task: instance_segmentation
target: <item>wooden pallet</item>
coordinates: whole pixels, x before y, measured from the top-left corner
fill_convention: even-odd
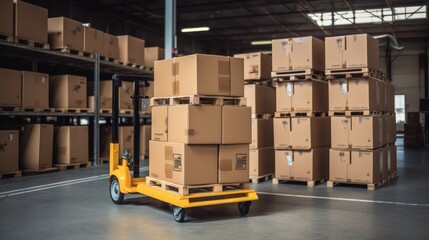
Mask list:
[[[0,111],[5,112],[15,112],[20,111],[20,107],[0,107]]]
[[[20,111],[25,112],[55,112],[55,109],[51,108],[32,108],[22,107],[21,106]]]
[[[244,189],[249,189],[249,183],[239,183],[217,184],[195,185],[183,186],[165,181],[156,179],[151,177],[146,177],[146,184],[149,186],[159,188],[165,191],[172,192],[176,193],[182,196],[190,195],[196,193],[219,192],[223,192],[231,190]]]
[[[4,40],[9,42],[13,42],[14,38],[13,40],[13,36],[5,33],[0,33],[0,40]]]
[[[190,105],[227,105],[242,106],[246,106],[246,98],[242,97],[227,97],[215,96],[193,95],[188,95],[184,96],[162,97],[154,97],[150,99],[150,106],[152,107],[156,106],[175,105],[189,104]]]
[[[121,65],[128,66],[136,68],[141,68],[144,67],[138,64],[125,62],[120,62]]]
[[[272,119],[274,116],[274,114],[270,114],[264,113],[266,114],[258,113],[252,113],[251,116],[251,118],[256,119]]]
[[[100,113],[112,113],[112,109],[110,108],[100,108],[99,111],[100,109]],[[92,111],[93,112],[94,112],[93,108]]]
[[[308,187],[313,187],[317,185],[318,184],[323,184],[327,179],[328,178],[324,178],[316,180],[305,180],[290,178],[273,178],[272,183],[277,185],[278,184],[282,183],[295,182],[295,183],[298,182],[306,183]]]
[[[21,177],[22,175],[21,171],[14,171],[10,172],[0,173],[0,179],[7,178],[12,178]]]
[[[253,79],[245,79],[244,82],[245,85],[265,85],[272,86],[273,84],[273,83],[272,79],[264,79],[257,78]]]
[[[121,62],[119,60],[112,58],[101,56],[100,59],[106,61],[115,63],[119,64]]]
[[[324,117],[328,116],[326,112],[305,111],[292,111],[290,112],[275,112],[275,116],[276,118],[293,117]]]
[[[64,48],[53,49],[51,50],[56,50],[61,52],[64,53],[80,56],[84,56],[84,52],[79,50],[72,49],[68,47],[62,47]]]
[[[38,169],[27,169],[21,170],[23,175],[29,175],[40,174],[54,172],[59,171],[59,168],[55,167],[50,167],[52,168]]]
[[[390,179],[386,178],[387,179],[383,179],[379,182],[375,183],[364,183],[360,182],[342,181],[336,181],[328,180],[327,183],[327,187],[331,188],[338,185],[357,185],[366,186],[367,188],[367,190],[374,190],[380,187],[390,181]]]
[[[331,80],[341,78],[365,77],[369,77],[380,80],[385,81],[387,80],[386,75],[382,72],[378,70],[367,68],[346,68],[344,69],[325,70],[325,74],[328,80]]]
[[[55,108],[55,112],[70,113],[87,113],[91,110],[88,108]]]
[[[84,50],[83,55],[83,56],[91,58],[94,58],[95,56],[95,54],[93,53],[85,52]]]
[[[260,182],[267,181],[273,178],[273,174],[272,173],[270,174],[259,176],[249,176],[249,181],[253,184],[259,184]]]
[[[90,161],[82,163],[66,164],[54,164],[54,167],[58,168],[60,171],[72,169],[81,168],[90,167],[92,166],[92,162],[88,162]]]
[[[26,45],[39,48],[46,49],[50,49],[50,45],[46,43],[42,43],[32,40],[22,38],[18,37],[15,37],[15,43],[23,44]]]
[[[273,81],[283,82],[284,81],[294,81],[307,80],[311,80],[326,81],[325,76],[324,78],[324,73],[325,72],[316,70],[310,69],[305,69],[301,70],[294,70],[278,72],[272,72],[271,75]]]
[[[369,110],[361,110],[363,111],[355,110],[350,110],[346,111],[330,111],[328,112],[329,116],[368,116],[380,116],[385,114],[384,112]]]
[[[132,109],[120,109],[119,112],[121,114],[131,114],[135,111]]]

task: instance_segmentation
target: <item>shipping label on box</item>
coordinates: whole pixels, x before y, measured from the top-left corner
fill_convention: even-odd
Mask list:
[[[293,165],[294,167],[293,158],[293,151],[291,150],[275,150],[275,178],[282,179],[293,179],[294,174],[293,171]]]
[[[291,55],[292,51],[292,46],[293,42],[291,38],[287,38],[289,39],[276,39],[272,40],[272,71],[274,72],[278,72],[292,70],[292,59]]]
[[[219,183],[236,183],[247,182],[249,179],[249,171],[248,167],[249,163],[249,144],[234,144],[232,145],[219,145],[219,174],[218,178]]]
[[[271,60],[271,56],[266,54],[260,53],[235,54],[234,57],[239,58],[243,58],[244,60],[244,80],[266,79],[270,79],[271,77],[271,71],[272,67]]]
[[[346,37],[344,36],[336,36],[334,37],[326,37],[325,40],[325,54],[326,52],[325,59],[326,69],[339,69],[346,68]]]
[[[329,88],[328,93],[329,91],[329,110],[332,111],[344,111],[349,109],[348,98],[349,100],[349,87],[348,80],[346,78],[342,79],[331,80],[328,82]]]
[[[293,111],[292,99],[294,99],[292,97],[294,93],[294,84],[291,82],[282,83],[278,82],[277,84],[276,82],[276,111],[278,112],[282,112]]]

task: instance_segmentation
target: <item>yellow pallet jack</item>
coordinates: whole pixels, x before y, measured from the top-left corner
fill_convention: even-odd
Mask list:
[[[146,182],[146,177],[139,177],[140,168],[139,163],[140,126],[139,99],[148,97],[139,95],[139,88],[140,82],[144,82],[144,86],[149,86],[150,79],[139,76],[124,76],[115,74],[112,78],[113,79],[112,96],[112,140],[110,144],[110,167],[109,190],[112,201],[116,204],[122,204],[125,194],[140,194],[148,196],[173,205],[173,219],[178,222],[183,222],[188,208],[234,203],[238,203],[238,209],[241,215],[245,215],[249,212],[251,201],[256,201],[258,197],[255,191],[251,189],[238,189],[219,192],[211,192],[195,193],[183,196],[175,192],[167,191],[155,186],[149,186]],[[119,120],[119,89],[122,85],[123,81],[134,83],[134,93],[132,97],[134,108],[134,129],[133,158],[126,152],[119,158],[118,128]],[[132,175],[130,169],[132,170]]]

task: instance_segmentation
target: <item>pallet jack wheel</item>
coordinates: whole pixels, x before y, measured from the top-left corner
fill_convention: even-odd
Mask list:
[[[185,218],[186,214],[186,209],[184,208],[179,207],[175,206],[173,206],[173,217],[176,222],[183,222]]]
[[[238,205],[238,209],[241,215],[247,215],[250,209],[251,201],[248,201],[244,202],[239,202]]]
[[[112,177],[109,188],[110,196],[112,200],[115,204],[120,204],[122,203],[124,198],[124,194],[120,192],[120,188],[118,179],[116,177]]]

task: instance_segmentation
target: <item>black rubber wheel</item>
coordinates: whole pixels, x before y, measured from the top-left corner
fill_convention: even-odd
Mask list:
[[[239,202],[238,205],[238,209],[241,215],[247,215],[250,209],[251,201],[248,201],[244,202]]]
[[[173,217],[176,222],[183,222],[185,218],[186,214],[186,209],[184,208],[179,207],[175,206],[173,206],[173,211],[172,209],[173,214]]]
[[[116,177],[112,177],[111,181],[110,182],[109,190],[110,196],[112,200],[115,204],[120,204],[122,203],[124,198],[124,194],[121,192],[120,191],[120,187],[118,179]]]

